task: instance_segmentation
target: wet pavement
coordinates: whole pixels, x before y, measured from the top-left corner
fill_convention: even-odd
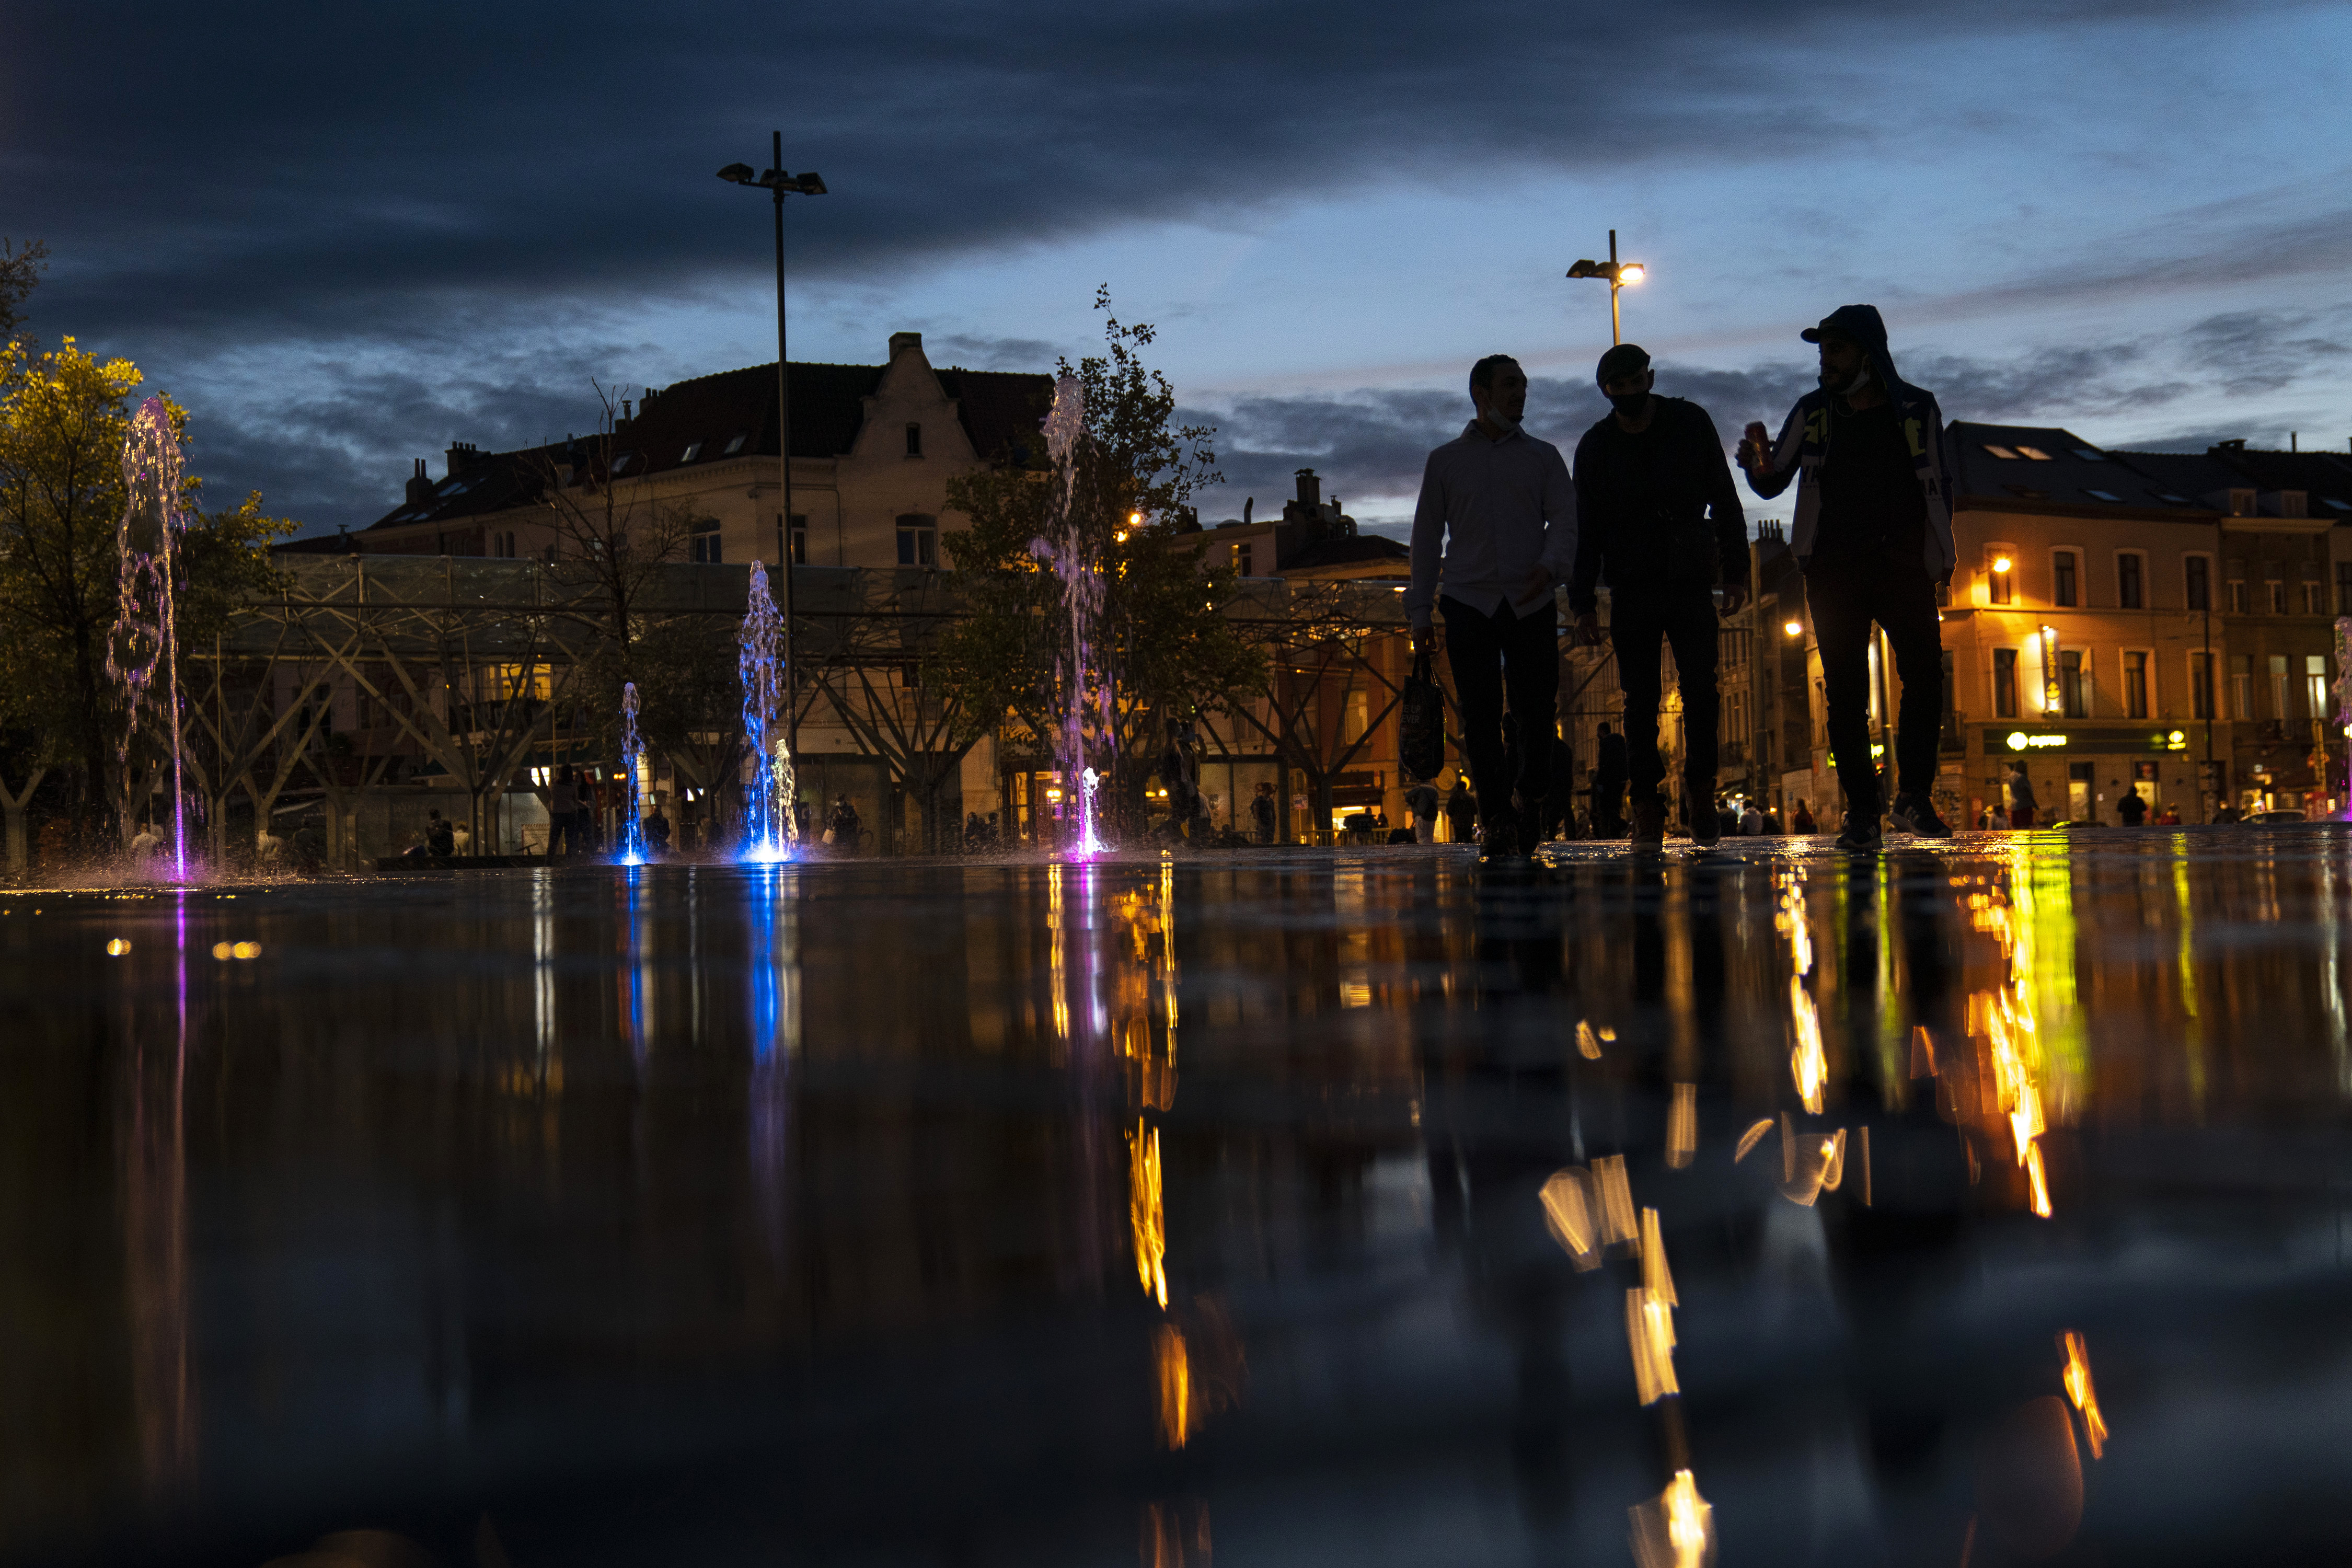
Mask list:
[[[2352,1533],[2352,1286],[2346,1262],[2352,835],[2317,826],[1975,837],[1855,861],[1773,840],[1646,857],[1582,847],[1527,873],[1481,875],[1459,851],[1281,852],[1082,865],[916,863],[525,871],[193,891],[1,891],[0,1562],[392,1563],[1557,1564],[1666,1561],[1706,1502],[1723,1563],[2342,1562]]]

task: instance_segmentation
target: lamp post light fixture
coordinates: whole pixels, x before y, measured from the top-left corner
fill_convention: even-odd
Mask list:
[[[1612,316],[1612,345],[1622,342],[1622,327],[1618,295],[1622,287],[1640,283],[1646,275],[1646,268],[1640,262],[1618,260],[1616,231],[1612,228],[1610,233],[1610,258],[1605,264],[1587,258],[1576,261],[1564,276],[1572,279],[1601,279],[1609,282]]]
[[[1785,623],[1782,629],[1788,637],[1794,638],[1801,636],[1803,629],[1802,623],[1796,619],[1790,619]]]
[[[789,750],[797,756],[797,666],[793,647],[793,586],[792,482],[790,464],[790,411],[787,352],[786,277],[783,221],[784,198],[787,194],[814,196],[828,194],[822,177],[814,172],[793,175],[782,168],[781,130],[773,132],[772,165],[757,175],[746,163],[731,163],[718,171],[718,177],[738,185],[767,189],[772,194],[778,338],[779,458],[782,509],[778,539],[778,552],[782,585],[782,650],[786,672],[786,734]]]

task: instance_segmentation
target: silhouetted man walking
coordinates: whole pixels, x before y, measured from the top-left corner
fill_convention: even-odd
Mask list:
[[[1870,749],[1868,647],[1874,621],[1887,636],[1902,689],[1895,744],[1897,790],[1891,814],[1898,829],[1937,838],[1951,834],[1931,804],[1943,697],[1937,595],[1956,563],[1949,510],[1953,462],[1934,395],[1899,380],[1880,314],[1873,305],[1847,305],[1801,335],[1819,346],[1820,388],[1801,397],[1774,441],[1759,423],[1748,425],[1739,455],[1756,494],[1769,499],[1799,479],[1791,545],[1802,566],[1822,663],[1829,742],[1848,806],[1839,847],[1872,851],[1881,842],[1882,790]]]
[[[1537,842],[1552,755],[1548,744],[1523,746],[1515,778],[1506,768],[1502,723],[1507,689],[1509,709],[1531,735],[1550,732],[1559,683],[1558,618],[1553,590],[1569,576],[1576,551],[1576,502],[1568,468],[1558,448],[1521,431],[1528,379],[1509,356],[1491,355],[1478,361],[1470,373],[1470,393],[1477,415],[1459,437],[1430,453],[1411,536],[1412,582],[1405,599],[1416,658],[1428,647],[1433,607],[1445,616],[1445,645],[1483,829],[1482,859],[1511,858]]]
[[[1601,356],[1595,375],[1613,411],[1589,429],[1578,446],[1574,474],[1580,521],[1578,557],[1569,595],[1579,641],[1591,647],[1602,638],[1595,610],[1598,586],[1605,581],[1612,595],[1611,636],[1625,701],[1623,719],[1631,773],[1633,843],[1655,845],[1664,838],[1663,764],[1657,744],[1662,645],[1672,646],[1684,709],[1684,797],[1694,841],[1706,846],[1722,837],[1715,805],[1720,703],[1717,678],[1718,586],[1725,616],[1738,611],[1748,596],[1748,563],[1744,518],[1717,428],[1696,403],[1656,395],[1648,354],[1636,344],[1619,344]]]

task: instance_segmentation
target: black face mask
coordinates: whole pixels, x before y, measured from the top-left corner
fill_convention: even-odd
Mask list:
[[[1646,391],[1633,394],[1614,395],[1606,395],[1618,414],[1629,419],[1638,419],[1648,404],[1652,395]]]

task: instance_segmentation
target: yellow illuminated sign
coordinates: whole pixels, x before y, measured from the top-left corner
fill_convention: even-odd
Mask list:
[[[2066,747],[2070,739],[2064,734],[2030,734],[2021,731],[2010,732],[2006,739],[2009,749],[2018,752]]]

